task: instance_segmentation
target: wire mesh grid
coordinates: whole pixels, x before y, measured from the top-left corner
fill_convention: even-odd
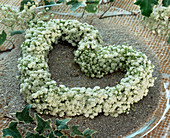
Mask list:
[[[138,14],[139,15],[133,16],[115,16],[107,18],[102,19],[104,23],[105,22],[109,24],[118,24],[129,29],[132,32],[148,46],[154,52],[160,63],[161,68],[161,72],[163,76],[162,83],[162,89],[160,102],[156,111],[154,112],[153,117],[160,115],[158,116],[160,116],[157,120],[152,126],[152,128],[156,125],[158,126],[152,130],[154,131],[149,131],[145,133],[145,137],[147,138],[152,137],[166,137],[170,136],[169,132],[170,124],[170,112],[167,112],[161,122],[158,124],[159,120],[160,120],[167,105],[166,106],[167,99],[165,91],[168,91],[170,88],[169,84],[170,72],[170,46],[167,42],[168,36],[162,37],[158,36],[147,30],[147,29],[143,24],[142,16]],[[115,11],[124,11],[128,12],[139,11],[139,8],[133,4],[135,0],[115,0],[112,7],[110,8],[106,14],[107,15],[114,14]],[[70,7],[64,5],[60,5],[53,8],[52,12],[56,15],[52,18],[72,19],[79,18],[82,16],[83,10],[82,8],[77,9],[75,13],[70,13],[69,9]],[[19,7],[21,0],[0,0],[1,5],[2,4],[6,4]],[[8,119],[2,118],[0,114],[0,129],[1,130],[7,126],[10,120]],[[99,11],[96,15],[98,16],[108,8],[109,8],[110,4],[106,4],[99,7]],[[11,42],[7,42],[1,46],[0,49],[10,48],[11,46]],[[4,25],[0,27],[0,32],[4,29]],[[164,83],[167,83],[168,85],[166,89],[164,87]],[[2,135],[0,130],[0,136]],[[17,39],[14,40],[17,41]]]

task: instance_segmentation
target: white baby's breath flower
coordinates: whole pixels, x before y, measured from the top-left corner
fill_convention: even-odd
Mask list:
[[[38,23],[41,27],[34,25],[34,29],[32,28],[26,31],[26,42],[22,45],[23,53],[23,57],[19,59],[19,68],[24,81],[21,84],[21,92],[27,95],[31,95],[28,101],[33,103],[39,113],[48,108],[48,112],[44,113],[57,114],[62,117],[66,114],[72,116],[84,114],[85,117],[93,118],[103,111],[105,115],[110,115],[115,116],[128,110],[133,102],[137,102],[145,96],[148,92],[148,87],[153,86],[154,80],[152,77],[152,65],[150,61],[147,61],[146,55],[141,55],[130,46],[125,45],[102,47],[102,41],[98,31],[88,24],[83,24],[73,20],[64,20],[54,19],[46,23],[42,21],[38,21]],[[74,52],[75,60],[80,66],[81,70],[85,72],[88,76],[101,78],[108,73],[120,68],[125,65],[121,62],[122,61],[128,62],[125,66],[129,69],[126,74],[127,75],[120,83],[120,84],[114,87],[108,87],[101,89],[98,85],[93,88],[77,87],[69,88],[64,85],[56,86],[56,82],[50,79],[51,75],[49,72],[47,61],[47,55],[52,48],[51,45],[55,40],[56,38],[66,40],[74,46],[78,45],[78,49]],[[46,102],[46,105],[42,106],[38,103],[41,101]],[[138,58],[132,60],[132,55],[138,57]],[[141,92],[138,90],[143,86]],[[80,33],[76,28],[80,28]],[[137,71],[141,71],[138,75]],[[144,81],[140,81],[142,77]],[[26,73],[29,77],[25,76]],[[54,110],[50,107],[54,107]],[[133,95],[136,99],[134,100]],[[130,51],[126,53],[125,51]]]

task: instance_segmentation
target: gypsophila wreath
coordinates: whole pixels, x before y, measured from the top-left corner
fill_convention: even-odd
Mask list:
[[[116,117],[122,113],[129,113],[130,107],[133,104],[137,102],[147,95],[149,87],[153,86],[155,78],[151,76],[154,67],[147,58],[146,55],[136,51],[131,46],[125,45],[110,45],[104,48],[100,33],[93,26],[86,23],[81,23],[76,20],[70,20],[54,19],[47,22],[39,21],[35,24],[31,24],[29,29],[26,31],[25,40],[22,45],[22,56],[19,60],[18,67],[21,73],[21,80],[20,91],[25,97],[27,102],[33,106],[40,113],[56,115],[57,114],[61,117],[66,116],[64,115],[70,116],[83,115],[87,117],[93,118],[102,112],[106,115],[110,115]],[[74,53],[75,59],[74,57],[75,62],[79,64],[81,69],[87,76],[100,78],[109,73],[112,73],[116,70],[120,69],[126,72],[125,78],[121,79],[121,83],[113,87],[108,87],[102,89],[98,86],[91,88],[79,87],[69,88],[64,85],[56,86],[56,81],[51,80],[51,76],[47,62],[49,61],[47,57],[50,50],[52,50],[52,43],[56,43],[59,39],[66,41],[74,46],[77,46],[77,49]]]

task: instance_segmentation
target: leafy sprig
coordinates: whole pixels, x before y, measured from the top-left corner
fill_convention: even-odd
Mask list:
[[[162,3],[163,6],[168,7],[170,4],[170,0],[163,0]]]
[[[48,0],[44,0],[44,4],[46,5],[50,5],[57,4],[53,1],[51,1],[49,2]],[[47,11],[51,10],[51,7],[49,7],[44,9]]]
[[[10,122],[10,123],[8,127],[9,128],[3,129],[2,133],[3,131],[3,137],[8,136],[12,136],[14,138],[21,138],[21,135],[17,128],[18,122]]]
[[[14,138],[20,138],[22,137],[18,129],[18,124],[22,123],[26,124],[25,123],[29,125],[29,124],[34,123],[36,124],[36,127],[34,128],[34,132],[27,131],[25,138],[64,138],[79,136],[86,138],[92,138],[92,135],[97,132],[88,128],[86,129],[82,132],[78,129],[78,126],[74,126],[70,127],[73,128],[70,130],[68,124],[68,123],[71,119],[69,118],[61,120],[57,119],[56,118],[55,127],[52,127],[52,123],[50,119],[49,120],[45,120],[35,112],[34,117],[33,119],[30,115],[30,111],[31,105],[27,105],[21,112],[16,112],[16,117],[18,121],[14,121],[9,123],[8,127],[2,130],[3,134],[3,137],[8,136],[10,136]],[[70,131],[70,134],[65,131],[66,130]],[[46,131],[46,135],[44,134]],[[47,131],[48,130],[50,131]]]
[[[0,35],[0,45],[1,45],[5,42],[7,35],[5,31],[4,29]]]
[[[88,13],[96,13],[98,10],[99,0],[94,0],[96,1],[88,1],[86,2],[87,4],[85,8],[85,11]]]
[[[80,2],[77,0],[72,0],[68,2],[67,1],[66,5],[71,5],[73,6],[69,9],[73,12],[77,9],[82,6],[86,6],[81,2]]]
[[[133,4],[139,5],[140,7],[140,8],[142,15],[147,16],[145,17],[149,17],[153,10],[153,7],[158,4],[158,1],[160,0],[135,0],[137,1]]]

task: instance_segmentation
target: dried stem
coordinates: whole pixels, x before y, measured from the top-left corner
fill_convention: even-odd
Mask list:
[[[85,13],[85,6],[81,17],[82,19]]]
[[[8,119],[16,121],[20,124],[26,124],[23,122],[19,121],[12,117],[6,115],[2,116],[5,118],[9,118]],[[32,122],[30,123],[36,125],[36,123],[34,122]]]
[[[102,15],[98,18],[101,19],[108,18],[109,17],[122,16],[135,16],[139,14],[140,12],[137,13],[131,12],[131,14],[124,14],[112,15],[104,16],[106,13],[107,12],[111,9],[110,8],[114,5],[114,1],[108,8],[109,9],[105,10],[103,14],[100,14]],[[109,1],[108,3],[110,3]],[[102,3],[101,2],[101,4],[102,4]]]
[[[110,15],[98,18],[101,19],[108,18],[109,17],[122,16],[135,16],[139,14],[139,13],[130,12],[132,13],[130,14],[122,14],[114,15]]]
[[[11,120],[18,121],[14,118],[10,117],[6,115],[2,116],[5,118],[7,118]]]
[[[110,5],[106,11],[105,10],[103,14],[101,14],[101,17],[100,15],[99,19],[103,19],[104,14],[106,14],[107,10],[108,12],[109,10],[114,4],[113,2],[111,5],[111,7]]]
[[[70,134],[63,130],[62,132],[70,138],[72,138],[72,136]]]

